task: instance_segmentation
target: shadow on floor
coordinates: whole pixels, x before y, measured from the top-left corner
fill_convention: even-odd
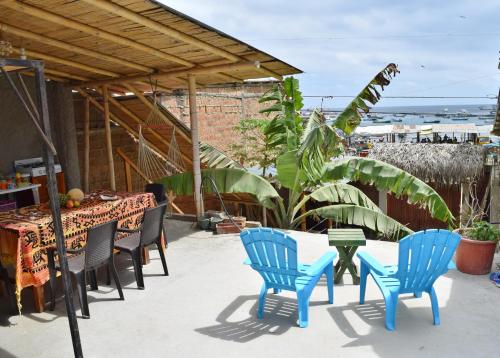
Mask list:
[[[250,341],[265,335],[280,335],[289,330],[292,326],[296,325],[296,313],[297,307],[296,300],[271,294],[267,296],[263,319],[257,319],[256,314],[258,303],[258,295],[239,296],[232,302],[217,316],[216,320],[218,324],[211,326],[196,329],[197,332],[214,338],[242,343]],[[248,302],[253,303],[248,312],[242,312]],[[243,316],[243,319],[235,321],[230,318],[233,316]]]
[[[0,357],[5,358],[16,358],[18,357],[6,351],[0,347]]]
[[[254,340],[265,335],[279,335],[283,334],[293,327],[297,327],[297,300],[295,299],[269,293],[266,298],[263,319],[258,319],[256,315],[258,304],[258,295],[239,296],[231,303],[217,316],[216,321],[220,324],[196,329],[197,332],[214,338],[242,343]],[[314,306],[327,304],[327,300],[321,301],[310,302],[310,307]],[[253,305],[246,312],[245,309],[249,304]]]
[[[66,319],[66,313],[62,282],[59,276],[56,286],[56,306],[54,311],[49,311],[50,288],[47,282],[45,285],[45,295],[46,303],[44,316],[35,313],[34,301],[31,288],[25,288],[22,292],[22,312],[23,316],[38,322],[50,322],[60,318]],[[119,296],[113,279],[110,286],[106,284],[106,272],[104,267],[98,270],[98,290],[93,291],[87,285],[87,295],[91,317],[92,315],[92,304],[98,302],[119,301]],[[137,286],[131,258],[126,254],[115,255],[115,263],[126,300],[128,290],[137,290]],[[12,312],[7,304],[6,297],[0,296],[0,326],[7,327],[11,325],[10,317],[15,316],[18,312]],[[168,279],[164,275],[163,270],[160,265],[158,273],[144,273],[145,285],[148,286],[148,279]],[[74,280],[72,278],[73,288],[73,301],[76,312],[78,318],[82,318],[81,313],[77,290]],[[160,261],[160,257],[150,257],[151,261]],[[156,250],[151,246],[152,251]],[[113,305],[113,302],[108,303]]]

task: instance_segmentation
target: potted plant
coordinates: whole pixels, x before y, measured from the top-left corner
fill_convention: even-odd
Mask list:
[[[487,222],[483,221],[474,222],[471,227],[456,230],[462,235],[462,239],[456,251],[456,261],[457,267],[461,272],[469,274],[478,275],[486,274],[490,272],[497,243],[500,238],[500,231]]]

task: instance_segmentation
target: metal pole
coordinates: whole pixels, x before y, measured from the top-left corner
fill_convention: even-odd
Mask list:
[[[200,218],[204,210],[203,207],[203,203],[201,197],[201,172],[199,148],[198,116],[196,100],[196,84],[195,75],[189,74],[188,77],[189,102],[191,135],[193,154],[193,166],[194,188],[194,196],[197,218]]]
[[[66,309],[69,323],[75,357],[79,358],[83,356],[77,320],[73,303],[72,286],[67,262],[65,242],[61,219],[56,176],[54,168],[54,155],[47,144],[44,149],[44,155],[47,171],[47,185],[53,221],[53,226],[56,240],[56,244],[64,287]],[[39,62],[34,65],[37,91],[37,99],[45,135],[51,142],[51,134],[47,100],[46,85],[44,75],[44,67],[43,63]]]

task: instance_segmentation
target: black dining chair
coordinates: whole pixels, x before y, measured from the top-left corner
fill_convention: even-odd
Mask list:
[[[153,208],[149,208],[145,210],[143,219],[140,227],[136,229],[119,228],[117,231],[130,234],[115,242],[115,247],[121,251],[129,253],[132,258],[137,285],[139,289],[145,289],[142,268],[142,257],[141,253],[143,248],[152,244],[156,244],[159,252],[163,267],[165,276],[169,275],[162,243],[161,240],[163,229],[163,218],[166,208],[166,202]]]
[[[147,183],[145,187],[145,192],[149,193],[153,193],[154,196],[158,205],[162,204],[167,202],[167,196],[166,198],[165,188],[163,184],[155,183]]]
[[[97,269],[106,265],[111,272],[119,293],[120,300],[124,300],[124,297],[118,275],[114,263],[114,257],[113,253],[114,245],[114,241],[117,229],[117,220],[90,228],[87,233],[87,239],[86,244],[83,248],[76,250],[68,249],[67,252],[75,256],[68,257],[68,264],[70,273],[74,276],[77,283],[79,298],[83,318],[90,318],[87,297],[86,278],[86,274],[90,273],[90,281],[91,289],[97,290]],[[48,263],[50,278],[51,299],[50,310],[54,310],[55,306],[55,296],[56,274],[60,269],[59,264],[55,262],[54,255],[57,251],[52,247],[48,249]]]
[[[3,267],[1,261],[0,262],[0,281],[4,281],[5,290],[5,294],[7,297],[8,303],[9,301],[10,308],[13,312],[17,311],[17,306],[15,294],[12,288],[12,287],[7,270]]]

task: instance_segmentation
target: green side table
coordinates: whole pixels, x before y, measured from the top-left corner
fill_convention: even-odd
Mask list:
[[[354,285],[359,285],[360,279],[357,273],[357,269],[352,260],[356,251],[359,246],[366,246],[366,239],[362,229],[329,229],[328,232],[329,246],[335,246],[339,254],[339,260],[335,266],[335,273],[334,282],[337,284],[342,281],[343,273],[348,269],[352,277]]]

